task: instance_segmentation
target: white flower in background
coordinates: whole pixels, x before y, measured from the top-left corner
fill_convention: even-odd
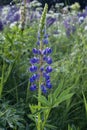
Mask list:
[[[84,21],[84,17],[82,15],[79,19],[79,23],[82,23]]]
[[[84,29],[86,32],[87,30],[87,24]]]

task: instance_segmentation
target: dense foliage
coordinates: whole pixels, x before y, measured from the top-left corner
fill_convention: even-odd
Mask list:
[[[13,0],[2,0],[4,1],[0,0],[0,4],[1,6],[4,5],[8,4]]]
[[[30,89],[31,84],[30,81],[31,73],[29,69],[31,65],[29,60],[33,57],[32,48],[36,48],[37,38],[37,34],[39,26],[39,23],[41,15],[41,9],[37,9],[38,13],[34,16],[36,10],[30,7],[30,16],[34,17],[29,17],[29,21],[27,20],[23,29],[19,28],[19,21],[11,26],[10,24],[15,22],[13,21],[7,25],[3,24],[3,19],[0,23],[0,130],[36,130],[35,123],[34,118],[35,120],[37,114],[40,113],[42,114],[42,118],[48,114],[48,110],[50,109],[49,117],[46,123],[44,130],[87,130],[87,7],[84,11],[80,11],[76,3],[72,8],[71,13],[65,8],[59,12],[59,5],[57,5],[57,10],[55,14],[52,10],[47,13],[47,22],[46,29],[48,34],[49,42],[49,48],[52,48],[52,53],[51,55],[53,60],[51,65],[53,69],[51,75],[52,89],[48,90],[46,94],[42,94],[41,98],[39,100],[43,107],[39,112],[37,109],[37,91],[32,92]]]
[[[38,0],[38,3],[39,1],[42,5],[43,8],[46,2],[47,3],[50,10],[51,6],[54,6],[55,8],[56,3],[64,3],[64,6],[69,5],[71,5],[75,3],[76,2],[78,2],[80,5],[82,10],[83,9],[84,9],[86,5],[87,7],[87,1],[85,0]],[[4,1],[0,0],[0,5],[6,5],[11,3],[14,4],[17,2],[21,2],[23,0],[2,0]],[[33,0],[25,0],[29,2],[35,1]]]

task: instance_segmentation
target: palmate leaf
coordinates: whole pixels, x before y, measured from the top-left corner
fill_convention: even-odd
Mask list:
[[[62,79],[56,90],[54,91],[53,96],[53,97],[57,97],[60,93],[62,89],[63,85],[63,82]]]
[[[44,125],[47,127],[45,128],[49,128],[55,130],[57,129],[57,127],[49,124]]]
[[[47,99],[44,95],[42,95],[39,97],[34,96],[36,99],[42,103],[42,105],[46,107],[50,105],[49,101]]]
[[[49,94],[48,97],[48,99],[44,96],[42,94],[40,98],[36,97],[41,103],[44,108],[42,109],[48,108],[52,108],[56,107],[61,103],[66,100],[72,97],[74,94],[75,93],[71,92],[72,88],[73,87],[71,87],[64,89],[63,88],[63,83],[62,81],[56,90],[55,90],[53,94]]]
[[[33,115],[31,114],[26,115],[29,117],[27,118],[30,118],[34,123],[35,121],[35,119]]]
[[[57,107],[59,104],[68,99],[72,97],[74,95],[72,94],[68,94],[62,97],[59,97],[55,102],[53,106],[53,107]]]
[[[54,93],[49,95],[48,98],[50,105],[52,108],[56,107],[61,103],[66,100],[72,97],[74,93],[71,92],[72,87],[66,89],[61,91],[62,86],[61,88],[62,85],[62,83],[60,86],[60,89],[58,85],[58,87],[54,92]]]
[[[48,106],[50,106],[50,102],[47,100],[45,96],[41,95],[39,99],[38,97],[38,99],[42,104],[43,105],[47,107]]]

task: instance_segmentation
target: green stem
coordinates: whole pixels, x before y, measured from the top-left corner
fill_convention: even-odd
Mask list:
[[[42,123],[41,119],[41,115],[40,111],[41,107],[41,102],[39,100],[41,96],[41,86],[42,78],[42,74],[43,73],[39,72],[40,76],[39,82],[38,95],[38,112],[39,110],[38,115],[38,121],[37,130],[42,130],[41,127],[41,123]],[[44,57],[40,56],[40,68],[43,64],[43,58]],[[43,45],[41,41],[40,43],[40,50],[42,50],[43,49]],[[42,42],[42,37],[41,40]]]
[[[47,120],[49,116],[50,112],[51,109],[48,109],[48,113],[47,111],[46,115],[44,115],[44,120],[42,126],[42,130],[43,130]]]
[[[28,102],[29,94],[29,85],[30,85],[28,81],[27,91],[26,96],[26,104]]]
[[[38,94],[38,121],[36,125],[37,125],[37,130],[42,130],[45,128],[42,129],[42,123],[41,114],[40,109],[41,111],[41,105],[42,105],[40,100],[42,92],[41,91],[42,75],[42,71],[41,73],[39,68],[40,79],[39,80]],[[45,28],[46,19],[46,15],[48,7],[48,6],[46,3],[45,6],[40,22],[40,26],[39,31],[41,37],[40,38],[40,50],[42,51],[44,46],[43,45],[42,41],[44,33],[43,35],[44,26]],[[42,67],[43,65],[43,57],[44,56],[40,55],[40,66],[38,67]]]
[[[0,99],[2,97],[2,93],[4,85],[4,74],[5,64],[3,59],[3,63],[2,72],[1,80],[0,87]]]
[[[41,103],[38,99],[38,112],[39,110],[38,117],[38,121],[37,130],[41,130],[41,115],[40,111],[41,107]],[[41,96],[41,88],[40,87],[41,83],[41,79],[39,82],[38,94],[38,98],[42,97]]]
[[[18,90],[16,80],[14,76],[14,84],[16,87],[16,100],[18,104]]]

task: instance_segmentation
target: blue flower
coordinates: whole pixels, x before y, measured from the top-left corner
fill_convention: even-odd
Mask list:
[[[49,82],[47,82],[46,85],[47,88],[51,89],[52,88],[52,84]]]
[[[45,71],[43,74],[43,76],[45,79],[46,80],[50,80],[50,78],[49,73],[48,75]]]
[[[48,48],[47,52],[48,50],[48,54],[51,54],[52,53],[52,49],[50,48]]]
[[[32,51],[33,53],[34,54],[38,54],[38,50],[35,48],[34,47]]]
[[[48,56],[46,59],[46,61],[48,64],[52,64],[52,58]]]
[[[38,79],[39,79],[39,75],[37,74],[33,74],[31,78],[30,76],[30,83],[32,83]]]
[[[30,86],[30,90],[33,91],[35,91],[37,87],[36,86],[35,84],[34,84]]]
[[[42,71],[43,73],[44,69],[43,65],[40,69],[41,73]]]
[[[39,49],[38,52],[39,55],[43,54],[42,53],[41,49]]]
[[[67,37],[68,37],[76,31],[76,26],[75,26],[73,21],[70,19],[66,19],[65,21],[64,19],[64,24],[66,32]]]
[[[56,21],[56,18],[49,17],[47,20],[47,25],[50,26]]]
[[[42,52],[43,55],[47,55],[52,53],[52,49],[47,47],[48,48],[45,48]]]
[[[47,92],[47,90],[45,85],[43,84],[42,83],[41,88],[42,91],[45,95]]]
[[[52,67],[50,66],[49,65],[46,69],[46,73],[48,73],[52,72]]]
[[[39,58],[35,57],[33,57],[32,59],[31,57],[30,63],[32,64],[39,63]]]
[[[48,38],[48,34],[45,33],[44,35],[44,39]]]
[[[3,24],[1,20],[0,22],[0,31],[4,30],[3,29]]]
[[[14,22],[17,21],[21,20],[20,19],[20,13],[19,15],[18,13],[14,15]]]
[[[43,39],[43,44],[48,44],[48,38],[44,38],[46,39]]]
[[[33,74],[33,76],[32,76],[34,80],[38,79],[39,77],[39,75],[37,74]]]
[[[40,45],[40,41],[38,40],[36,44],[39,45]]]
[[[35,80],[34,81],[33,77],[30,77],[30,83],[33,83]]]
[[[32,65],[29,70],[31,71],[29,72],[36,72],[38,68],[37,67],[37,66]]]
[[[43,57],[43,61],[46,61],[47,57],[44,55]]]

